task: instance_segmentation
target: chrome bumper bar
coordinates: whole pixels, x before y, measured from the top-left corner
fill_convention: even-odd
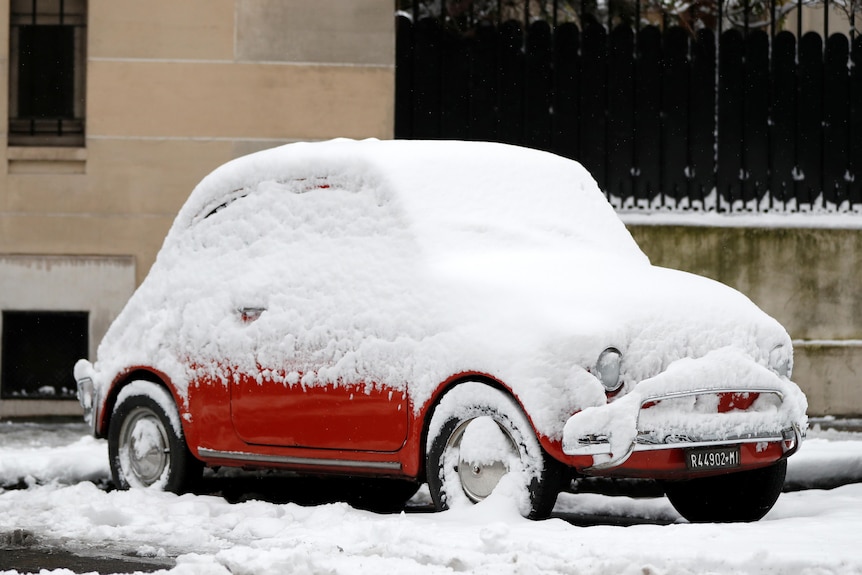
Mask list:
[[[640,417],[645,405],[668,400],[710,394],[729,394],[740,393],[777,395],[782,402],[784,396],[779,390],[767,388],[757,389],[724,389],[703,388],[695,390],[675,392],[659,395],[647,396],[641,399],[634,426],[637,432],[634,438],[621,453],[613,453],[610,437],[601,433],[579,436],[576,443],[564,443],[563,453],[574,456],[593,456],[594,465],[584,470],[588,472],[607,470],[621,465],[636,452],[689,448],[730,446],[743,444],[780,442],[784,456],[788,456],[798,450],[805,435],[798,423],[789,424],[784,428],[761,432],[744,432],[712,437],[681,433],[659,435],[649,430],[643,430],[640,426]]]
[[[618,455],[612,454],[609,439],[600,435],[581,439],[579,446],[565,450],[568,455],[592,455],[596,463],[584,471],[599,471],[609,469],[623,464],[633,453],[637,452],[683,448],[730,446],[739,444],[780,442],[784,454],[789,456],[798,449],[803,439],[803,435],[798,426],[794,425],[777,433],[734,435],[719,439],[676,437],[660,443],[653,441],[649,434],[639,433],[637,438],[624,453]]]

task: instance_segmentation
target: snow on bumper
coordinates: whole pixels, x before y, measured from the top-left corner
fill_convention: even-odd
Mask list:
[[[77,385],[77,397],[84,411],[84,418],[87,424],[94,429],[97,419],[96,419],[99,400],[97,390],[95,383],[95,371],[93,365],[89,361],[82,359],[77,362],[74,367],[74,375]]]
[[[570,417],[564,428],[563,451],[569,455],[593,455],[593,470],[607,469],[623,464],[634,451],[746,443],[781,442],[785,452],[797,449],[807,426],[807,401],[801,390],[791,381],[756,363],[747,355],[733,348],[722,348],[697,359],[686,358],[671,364],[665,372],[641,382],[629,393],[610,404],[588,408]],[[718,411],[721,395],[736,394],[742,399],[756,393],[756,399],[745,409],[733,409],[723,412]]]

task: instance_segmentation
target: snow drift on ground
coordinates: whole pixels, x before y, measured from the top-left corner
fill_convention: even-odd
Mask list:
[[[103,479],[108,477],[106,443],[84,436],[81,426],[64,441],[42,445],[4,434],[0,454],[0,483],[7,485],[27,476],[30,487],[0,492],[0,534],[19,529],[28,530],[41,542],[88,554],[124,554],[177,560],[174,567],[161,572],[176,575],[281,575],[285,573],[366,574],[392,573],[449,574],[454,572],[501,575],[518,574],[684,575],[710,573],[846,575],[862,573],[862,548],[857,544],[862,517],[862,483],[832,489],[785,493],[764,520],[751,524],[717,525],[684,523],[664,498],[638,499],[587,494],[562,494],[552,520],[533,522],[522,519],[510,499],[495,495],[479,505],[433,514],[411,512],[380,516],[338,503],[310,507],[253,500],[232,504],[216,496],[178,495],[151,490],[106,492],[81,479]],[[788,481],[817,483],[843,474],[849,479],[862,480],[862,434],[823,434],[816,428],[800,452],[790,459]],[[642,524],[626,527],[607,526],[576,527],[563,519],[573,514],[642,518]],[[15,574],[0,565],[1,575]],[[69,571],[55,570],[54,575],[69,575]]]

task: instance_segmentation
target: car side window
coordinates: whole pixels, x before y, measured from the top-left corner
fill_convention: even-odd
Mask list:
[[[246,198],[254,192],[273,184],[283,191],[298,194],[303,194],[318,190],[331,189],[335,185],[325,177],[321,178],[305,178],[277,180],[263,182],[233,190],[222,197],[216,199],[206,206],[193,220],[193,226],[219,213],[238,201]]]
[[[245,188],[241,188],[233,191],[226,195],[224,201],[213,207],[209,206],[202,211],[202,215],[197,218],[198,221],[207,219],[219,212],[223,210],[236,201],[244,198],[248,196],[251,191]]]

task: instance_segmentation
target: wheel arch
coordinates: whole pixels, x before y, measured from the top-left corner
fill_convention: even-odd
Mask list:
[[[496,424],[507,433],[522,462],[529,462],[530,474],[523,476],[526,482],[522,486],[529,495],[529,507],[519,509],[526,518],[546,518],[551,512],[566,476],[565,466],[548,453],[532,419],[514,391],[498,379],[485,374],[460,374],[440,387],[426,407],[422,419],[421,449],[422,473],[428,482],[436,508],[443,509],[452,485],[457,484],[456,491],[468,489],[461,484],[463,477],[452,482],[443,479],[444,460],[443,455],[447,449],[449,440],[463,425],[479,415],[492,415]],[[447,408],[438,419],[434,414],[448,394],[467,384],[477,384],[499,393],[478,396],[473,395],[476,388],[466,391],[447,404]],[[440,466],[441,474],[429,475],[429,466]],[[460,406],[470,406],[462,413]],[[450,412],[448,408],[456,406],[455,411]],[[433,442],[431,449],[427,448],[429,442]]]
[[[114,484],[121,489],[136,487],[155,487],[176,493],[184,493],[192,489],[201,475],[204,465],[188,447],[184,420],[180,411],[181,404],[168,379],[162,374],[144,368],[130,370],[121,376],[112,387],[106,405],[110,405],[110,413],[103,418],[108,445],[109,460]],[[142,451],[132,447],[139,433],[144,437]]]
[[[96,432],[97,437],[103,438],[107,437],[111,419],[118,397],[123,388],[135,381],[146,381],[164,388],[174,400],[178,408],[181,404],[168,377],[164,374],[150,368],[137,367],[125,371],[116,378],[111,386],[103,404],[103,411]],[[184,419],[180,418],[182,424]]]
[[[427,461],[427,442],[430,425],[434,412],[446,394],[458,386],[468,382],[478,382],[503,392],[513,400],[527,419],[535,434],[535,427],[523,405],[511,388],[503,383],[500,379],[486,373],[478,372],[464,372],[453,376],[438,386],[434,393],[422,409],[418,418],[421,423],[421,431],[418,438],[417,454],[419,462],[418,469],[418,478],[424,478],[427,473],[426,465]]]

